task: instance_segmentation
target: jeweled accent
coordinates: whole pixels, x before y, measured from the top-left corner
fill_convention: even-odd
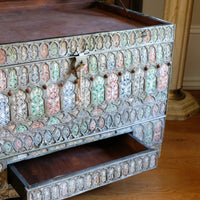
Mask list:
[[[70,131],[68,127],[65,127],[62,132],[63,137],[66,139],[70,136]]]
[[[139,68],[135,73],[134,76],[135,74],[133,87],[132,91],[133,89],[133,94],[136,95],[138,95],[138,93],[142,92],[144,88],[144,72],[143,70]]]
[[[148,60],[148,56],[146,47],[142,47],[141,52],[141,62],[142,64],[146,64]]]
[[[32,129],[36,129],[39,128],[44,127],[44,124],[41,122],[36,122],[32,125]]]
[[[5,151],[6,153],[10,153],[12,150],[12,143],[10,141],[6,141],[3,146],[4,146]]]
[[[53,133],[53,137],[55,141],[58,141],[60,139],[61,135],[61,133],[59,129],[56,129]]]
[[[28,150],[29,149],[32,147],[33,141],[32,137],[31,136],[27,136],[25,139],[25,146]]]
[[[93,37],[90,37],[89,40],[89,50],[92,51],[95,47],[95,41]]]
[[[10,120],[9,108],[8,103],[8,99],[5,95],[1,94],[0,95],[0,126],[7,124]]]
[[[81,126],[81,132],[82,134],[86,133],[86,132],[88,128],[87,123],[85,121]]]
[[[112,112],[117,110],[117,107],[115,105],[111,104],[110,106],[109,104],[106,110],[108,112]]]
[[[136,126],[134,134],[135,138],[136,137],[140,140],[142,141],[143,139],[143,127],[139,125],[140,126]]]
[[[31,73],[31,81],[35,83],[37,83],[39,80],[39,71],[38,66],[34,65],[32,68]]]
[[[17,133],[21,133],[28,130],[27,129],[25,126],[21,125],[17,127],[16,130]]]
[[[98,68],[97,59],[95,56],[91,56],[89,60],[89,69],[91,73],[96,73]]]
[[[28,73],[28,69],[25,67],[23,67],[21,71],[20,78],[20,84],[25,85],[27,85],[29,80]]]
[[[10,48],[8,51],[8,54],[9,60],[11,63],[15,63],[17,60],[17,50],[13,47],[14,48]]]
[[[50,188],[45,188],[43,192],[44,196],[44,200],[50,200],[51,198],[51,192]]]
[[[156,67],[155,69],[152,65],[147,72],[147,77],[146,81],[145,86],[146,89],[145,89],[147,93],[153,93],[155,91],[156,87],[156,71],[157,73]]]
[[[103,128],[105,124],[105,120],[102,118],[100,118],[98,123],[100,128],[102,129]]]
[[[161,45],[160,44],[157,48],[157,52],[156,55],[157,61],[162,61],[163,57],[163,49]]]
[[[82,52],[86,49],[86,42],[82,37],[79,41],[79,51]]]
[[[118,47],[120,44],[120,36],[117,34],[116,33],[113,37],[113,45],[114,47]]]
[[[24,45],[21,50],[21,57],[23,61],[26,61],[28,57],[27,49]]]
[[[146,126],[146,130],[144,136],[144,141],[146,144],[150,144],[152,142],[153,136],[153,127],[152,123],[148,123]]]
[[[110,53],[109,53],[107,57],[107,67],[110,71],[111,70],[115,67],[115,58],[114,54]]]
[[[50,77],[49,66],[46,64],[45,63],[42,67],[41,77],[44,82],[47,82],[48,81]]]
[[[159,142],[161,138],[162,132],[162,125],[161,121],[157,121],[154,125],[155,126],[154,131],[154,140],[155,142]]]
[[[60,110],[60,100],[59,89],[58,85],[54,84],[52,84],[52,85],[48,87],[47,92],[47,97],[48,95],[47,102],[47,112],[50,116],[51,115],[58,113]]]
[[[64,86],[63,89],[63,96],[64,94],[63,101],[63,110],[67,111],[73,108],[74,108],[75,104],[75,97],[74,88],[74,84],[72,82],[68,81],[67,81]]]
[[[42,95],[43,97],[43,93],[41,88],[35,87],[37,88],[34,88],[31,92],[31,99],[30,108],[31,116],[35,117],[39,117],[43,115],[44,113],[44,101]]]
[[[103,110],[99,108],[98,108],[93,111],[93,115],[98,115],[104,112],[103,111]]]
[[[156,116],[158,114],[159,110],[159,109],[158,105],[154,105],[153,110],[153,115]]]
[[[171,47],[170,45],[166,45],[164,48],[164,54],[165,60],[171,60],[172,56],[172,52]]]
[[[75,124],[72,129],[72,134],[75,136],[77,136],[79,131],[79,126],[76,124]]]
[[[94,120],[93,119],[90,123],[90,131],[94,131],[96,128],[96,121]]]
[[[119,52],[117,56],[116,67],[118,68],[122,68],[124,65],[124,56],[122,52]]]
[[[102,77],[98,76],[94,79],[93,84],[92,97],[94,105],[95,104],[99,104],[103,102],[104,100],[104,79]]]
[[[64,56],[67,52],[67,44],[64,40],[62,43],[61,41],[60,48],[60,55]]]
[[[126,33],[123,33],[121,39],[121,44],[124,48],[128,43],[128,37]]]
[[[130,43],[132,46],[135,42],[135,38],[136,36],[134,32],[131,32],[130,37]]]
[[[47,44],[43,44],[41,47],[41,56],[42,58],[46,58],[49,54],[49,52]]]
[[[164,40],[165,36],[165,29],[163,28],[162,27],[159,31],[159,38],[160,40]]]
[[[99,70],[103,72],[104,71],[106,70],[106,56],[102,54],[101,53],[99,60]]]
[[[156,57],[156,52],[155,47],[151,46],[153,47],[150,47],[149,57],[149,61],[153,63],[154,61],[155,63]]]
[[[147,30],[146,33],[146,35],[144,39],[145,42],[149,42],[151,39],[151,34],[150,30]]]
[[[15,88],[16,87],[18,83],[18,79],[16,70],[15,69],[11,69],[9,73],[8,87],[9,86],[11,88]]]
[[[48,125],[53,125],[61,123],[60,122],[58,118],[51,118],[48,123]]]
[[[115,73],[112,73],[108,78],[108,85],[106,91],[106,99],[111,102],[116,100],[117,99],[119,94],[118,77]]]
[[[158,89],[163,90],[165,90],[168,86],[169,75],[168,74],[168,66],[165,64],[161,65],[161,66],[159,70],[160,75],[158,79]]]
[[[57,62],[54,62],[51,67],[50,73],[51,75],[52,80],[54,80],[54,81],[58,79],[60,76],[60,71],[59,66]]]
[[[0,64],[5,64],[7,60],[6,54],[5,50],[1,49],[0,50]]]
[[[125,67],[128,68],[132,65],[132,55],[130,51],[129,50],[125,52]]]
[[[138,119],[141,120],[143,118],[144,114],[144,111],[141,107],[137,112]]]
[[[134,49],[132,54],[133,58],[133,63],[135,66],[139,65],[140,61],[140,53],[138,49]]]
[[[103,39],[100,35],[97,39],[97,49],[99,49],[99,50],[103,48]]]
[[[105,39],[105,46],[107,49],[111,47],[112,43],[111,38],[110,36],[106,36]]]
[[[131,94],[131,76],[130,72],[125,72],[122,76],[121,82],[120,87],[121,85],[120,90],[120,97],[125,98],[130,96]]]
[[[152,41],[155,42],[157,41],[158,37],[158,33],[157,29],[153,29],[152,32]]]
[[[7,85],[7,80],[5,72],[2,70],[0,70],[0,90],[2,90],[6,89]]]
[[[55,42],[51,44],[50,52],[51,56],[56,57],[58,54],[58,46]]]
[[[135,121],[136,117],[136,111],[134,110],[132,110],[130,114],[130,118],[132,122]]]
[[[21,139],[17,138],[14,142],[14,147],[16,151],[20,151],[23,145],[23,143]]]
[[[42,141],[42,137],[40,133],[37,133],[35,136],[35,145],[38,146],[40,145]]]
[[[119,125],[121,121],[121,117],[120,114],[116,114],[115,117],[115,125],[118,126]]]
[[[169,27],[167,27],[165,31],[166,37],[168,39],[170,39],[172,36],[172,29]]]
[[[145,112],[145,117],[148,118],[151,114],[151,107],[147,106],[149,107],[146,107]]]
[[[13,97],[13,106],[12,104],[13,111],[12,116],[13,120],[20,121],[25,121],[27,117],[27,103],[25,102],[26,98],[26,96],[24,92],[20,90],[18,91],[17,91]]]
[[[68,186],[66,182],[62,182],[64,183],[61,183],[60,188],[60,192],[63,197],[67,195],[68,193]]]
[[[31,57],[30,55],[31,59],[36,59],[38,56],[38,47],[35,45],[33,45],[31,49]]]
[[[142,31],[137,31],[137,36],[136,40],[138,43],[142,43],[143,39],[143,36]]]
[[[77,44],[76,40],[72,40],[70,44],[70,50],[73,54],[77,49]]]

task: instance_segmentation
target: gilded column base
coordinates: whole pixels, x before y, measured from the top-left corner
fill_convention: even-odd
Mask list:
[[[193,96],[188,92],[186,92],[182,90],[173,90],[175,91],[170,91],[169,95],[168,108],[167,116],[167,120],[184,120],[189,118],[195,114],[199,112],[200,108],[199,104],[197,102]]]

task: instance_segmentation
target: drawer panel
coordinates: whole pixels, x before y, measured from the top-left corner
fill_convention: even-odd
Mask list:
[[[156,150],[149,149],[137,142],[131,135],[126,134],[123,135],[92,143],[62,151],[55,153],[50,156],[41,157],[17,163],[10,165],[8,175],[9,181],[16,189],[22,197],[33,200],[40,199],[63,199],[107,184],[156,167],[157,165],[158,154]]]

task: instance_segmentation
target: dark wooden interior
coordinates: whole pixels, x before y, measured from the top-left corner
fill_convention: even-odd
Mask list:
[[[30,185],[64,175],[91,167],[128,156],[142,151],[147,150],[147,148],[142,145],[135,140],[130,136],[125,134],[120,136],[115,137],[104,140],[91,143],[69,149],[62,151],[57,152],[49,155],[28,160],[13,164],[18,171],[25,179],[28,183]]]
[[[12,43],[13,42],[22,42],[42,39],[77,35],[108,31],[114,31],[128,29],[150,25],[158,24],[162,24],[162,22],[147,18],[146,20],[142,19],[145,17],[125,13],[123,9],[118,9],[111,6],[106,6],[98,3],[94,4],[92,0],[79,1],[57,0],[50,0],[38,1],[28,0],[26,1],[0,1],[0,44]]]

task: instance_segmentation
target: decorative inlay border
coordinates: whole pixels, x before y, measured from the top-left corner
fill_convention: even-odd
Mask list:
[[[49,183],[46,182],[37,186],[30,188],[26,188],[28,195],[28,199],[35,200],[42,199],[40,200],[52,199],[56,200],[57,199],[61,199],[68,198],[75,195],[94,189],[125,178],[157,167],[158,155],[156,150],[149,150],[149,152],[143,153],[139,153],[138,155],[128,156],[128,158],[123,158],[117,161],[99,166],[93,167],[95,168],[77,172],[70,176],[70,175],[63,178],[59,178],[59,180],[49,180]]]

